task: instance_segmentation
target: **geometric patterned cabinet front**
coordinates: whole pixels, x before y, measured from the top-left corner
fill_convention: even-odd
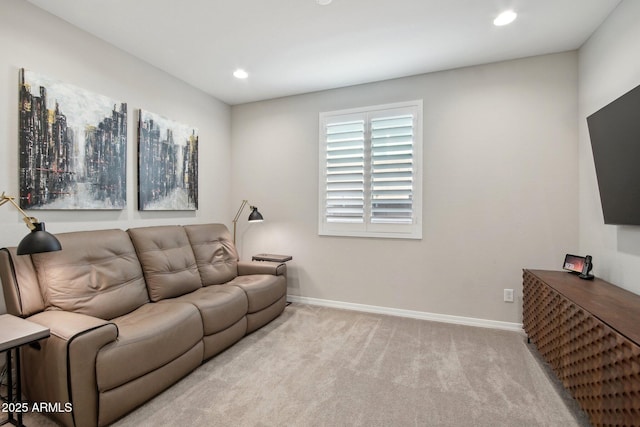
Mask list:
[[[640,426],[640,296],[627,291],[599,279],[583,280],[568,272],[535,270],[523,270],[523,325],[527,335],[564,385],[588,415],[593,426]]]

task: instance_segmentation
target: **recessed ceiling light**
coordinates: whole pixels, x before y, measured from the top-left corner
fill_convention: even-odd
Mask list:
[[[493,22],[495,26],[502,26],[507,25],[511,23],[516,19],[517,15],[518,14],[511,10],[506,10],[508,11],[503,12],[496,17]]]
[[[244,70],[242,69],[238,69],[234,71],[233,76],[239,79],[245,79],[248,77],[248,73]]]
[[[333,1],[331,0],[316,0],[319,5],[324,6],[329,4]]]

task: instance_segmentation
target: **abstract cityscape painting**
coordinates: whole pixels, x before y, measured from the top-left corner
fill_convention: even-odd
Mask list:
[[[197,210],[198,206],[198,130],[188,125],[182,124],[153,113],[141,110],[139,117],[138,174],[138,200],[139,210]]]
[[[126,202],[127,104],[109,98],[28,70],[21,69],[19,91],[19,142],[20,206],[24,209],[125,209]]]

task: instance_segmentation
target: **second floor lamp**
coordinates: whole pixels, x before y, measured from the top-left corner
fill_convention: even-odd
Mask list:
[[[61,245],[55,236],[46,231],[44,222],[39,222],[37,218],[29,217],[18,205],[14,200],[15,197],[6,195],[4,192],[0,196],[0,206],[8,203],[14,206],[23,216],[23,220],[31,232],[21,240],[17,248],[17,255],[23,255],[37,253],[57,251],[62,250]]]

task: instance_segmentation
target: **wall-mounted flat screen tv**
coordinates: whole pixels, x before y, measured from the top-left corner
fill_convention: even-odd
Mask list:
[[[605,224],[632,225],[640,225],[640,85],[586,118],[587,120],[604,219]]]

